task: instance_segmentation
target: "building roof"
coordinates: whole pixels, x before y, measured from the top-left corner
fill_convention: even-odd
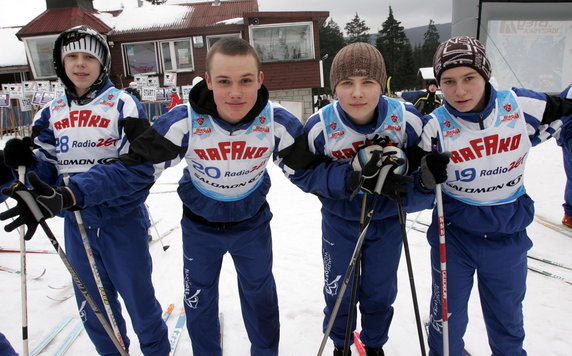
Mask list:
[[[221,1],[216,4],[212,1],[189,3],[154,5],[146,2],[140,7],[125,8],[121,11],[98,12],[92,13],[82,8],[48,9],[35,18],[17,33],[18,38],[58,33],[78,25],[87,25],[104,34],[113,35],[133,33],[173,31],[212,26],[223,23],[228,20],[240,17],[245,13],[258,11],[258,2],[254,0],[230,0]]]
[[[254,0],[235,0],[231,1],[221,1],[217,6],[212,1],[196,3],[192,3],[153,5],[147,5],[136,8],[126,8],[117,17],[112,17],[107,14],[99,14],[98,16],[113,28],[110,35],[118,35],[130,33],[186,30],[190,28],[198,28],[212,26],[231,19],[242,18],[243,14],[249,12],[258,11],[258,3]]]
[[[49,9],[40,14],[20,30],[16,35],[18,38],[51,34],[60,33],[72,27],[80,25],[87,25],[104,34],[108,33],[112,29],[109,26],[92,13],[82,8],[64,8],[62,9]]]
[[[421,67],[418,72],[424,80],[431,79],[435,79],[433,71],[433,67]]]

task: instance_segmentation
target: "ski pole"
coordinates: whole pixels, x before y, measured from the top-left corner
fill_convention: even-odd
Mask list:
[[[346,324],[345,338],[344,343],[343,356],[349,356],[350,338],[352,334],[353,328],[354,305],[356,301],[358,285],[358,281],[360,274],[361,254],[361,250],[358,255],[353,277],[349,307],[348,316]],[[364,193],[363,195],[361,212],[360,217],[360,224],[359,229],[360,235],[364,225],[365,214],[366,212],[367,198],[368,194]]]
[[[115,334],[120,345],[125,351],[125,345],[120,332],[114,315],[112,310],[104,287],[95,261],[90,243],[87,235],[81,214],[79,210],[75,210],[74,213],[79,231],[92,273],[108,318],[111,324],[114,334]],[[66,186],[69,182],[69,177],[67,173],[64,173],[63,179]]]
[[[23,347],[22,354],[25,356],[29,356],[28,327],[27,302],[27,269],[25,245],[25,228],[23,224],[18,229],[20,236],[20,266],[21,271],[20,275],[21,283],[21,307],[22,329],[22,335]],[[25,176],[26,166],[18,166],[18,178],[21,183],[25,185]]]
[[[394,168],[392,164],[385,164],[380,170],[377,182],[375,187],[373,201],[372,199],[371,207],[366,215],[363,228],[359,236],[346,272],[337,298],[329,320],[317,355],[321,356],[337,315],[344,294],[357,262],[358,256],[361,251],[361,248],[371,220],[382,187],[389,170]]]
[[[19,195],[30,210],[36,220],[40,225],[57,252],[65,266],[68,270],[74,282],[90,306],[106,332],[116,347],[121,356],[129,356],[129,355],[119,342],[107,320],[105,318],[93,298],[89,293],[85,285],[70,262],[47,223],[37,203],[28,190],[17,190],[15,193]]]
[[[445,227],[441,184],[437,184],[435,188],[439,234],[439,251],[440,265],[441,287],[441,301],[442,323],[443,353],[444,356],[449,356],[449,339],[448,316],[448,301],[446,255],[446,248]],[[433,151],[437,151],[437,139],[435,136],[432,140]]]
[[[157,235],[157,238],[160,239],[159,241],[161,244],[163,251],[165,251],[171,246],[169,245],[164,245],[162,241],[161,236],[158,230],[157,225],[152,216],[149,208],[147,204],[145,204],[146,209],[149,217],[151,221],[151,223],[154,227],[154,229]]]
[[[413,303],[418,335],[420,346],[422,356],[426,355],[425,345],[423,336],[422,325],[419,312],[418,301],[417,297],[415,284],[414,279],[411,259],[407,236],[406,225],[406,219],[401,198],[398,195],[397,201],[397,205],[402,236],[403,240],[404,249],[406,260],[409,279]]]

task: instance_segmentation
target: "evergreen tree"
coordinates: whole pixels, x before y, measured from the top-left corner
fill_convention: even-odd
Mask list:
[[[356,11],[355,17],[349,22],[345,25],[345,30],[348,36],[348,43],[360,42],[364,42],[369,43],[369,32],[370,28],[366,26],[365,21],[361,20]]]
[[[412,48],[408,38],[405,34],[404,29],[400,22],[394,18],[392,9],[390,5],[389,10],[389,16],[382,25],[382,29],[378,32],[378,36],[376,42],[376,46],[384,57],[388,76],[392,77],[391,90],[399,90],[406,88],[413,87],[416,73],[414,66]],[[413,82],[410,81],[413,77]]]
[[[345,41],[341,30],[337,23],[330,18],[320,29],[319,35],[320,37],[320,58],[323,58],[324,84],[324,91],[320,88],[313,94],[318,95],[325,93],[331,93],[329,79],[330,70],[333,59],[339,50],[345,46]]]
[[[402,52],[401,60],[399,61],[398,74],[398,78],[401,78],[402,80],[392,84],[392,86],[398,86],[396,90],[409,89],[413,89],[416,87],[418,67],[415,65],[415,61],[413,55],[413,51],[408,39],[408,44],[403,47]]]
[[[421,67],[428,67],[432,66],[432,62],[434,54],[436,50],[440,43],[440,38],[439,33],[435,25],[433,20],[430,20],[427,30],[424,34],[424,41],[421,48],[422,52]]]

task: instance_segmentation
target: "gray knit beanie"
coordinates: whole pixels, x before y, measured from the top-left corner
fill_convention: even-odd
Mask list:
[[[435,53],[433,60],[433,69],[435,77],[439,82],[442,74],[445,70],[461,66],[466,66],[474,68],[488,82],[491,75],[491,66],[489,61],[486,56],[486,51],[484,46],[480,41],[473,37],[463,36],[458,36],[450,39],[440,44]]]
[[[383,57],[377,48],[367,43],[361,42],[357,42],[348,45],[341,49],[336,55],[332,63],[330,71],[330,84],[332,92],[335,93],[335,88],[339,82],[352,76],[364,76],[372,78],[378,81],[381,85],[382,93],[385,89],[387,76],[386,69]]]

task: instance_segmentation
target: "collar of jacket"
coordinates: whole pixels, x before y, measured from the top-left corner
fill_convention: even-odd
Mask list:
[[[219,118],[212,90],[209,90],[206,83],[206,80],[202,80],[192,88],[189,94],[189,101],[193,110],[200,114],[210,115],[215,118]],[[253,108],[248,112],[246,116],[239,121],[235,126],[238,125],[252,122],[265,107],[269,99],[269,92],[263,84],[258,91],[257,100]]]
[[[487,103],[485,107],[482,111],[478,112],[460,112],[453,108],[445,99],[444,105],[449,113],[454,116],[461,119],[474,123],[478,123],[483,120],[487,118],[492,112],[495,106],[496,98],[497,96],[495,88],[488,82],[485,87],[485,95]]]
[[[114,86],[112,82],[109,79],[101,88],[96,91],[90,90],[82,96],[78,98],[75,93],[71,92],[66,89],[65,92],[68,102],[71,106],[72,101],[79,105],[85,105],[90,103],[95,98],[108,89]]]

